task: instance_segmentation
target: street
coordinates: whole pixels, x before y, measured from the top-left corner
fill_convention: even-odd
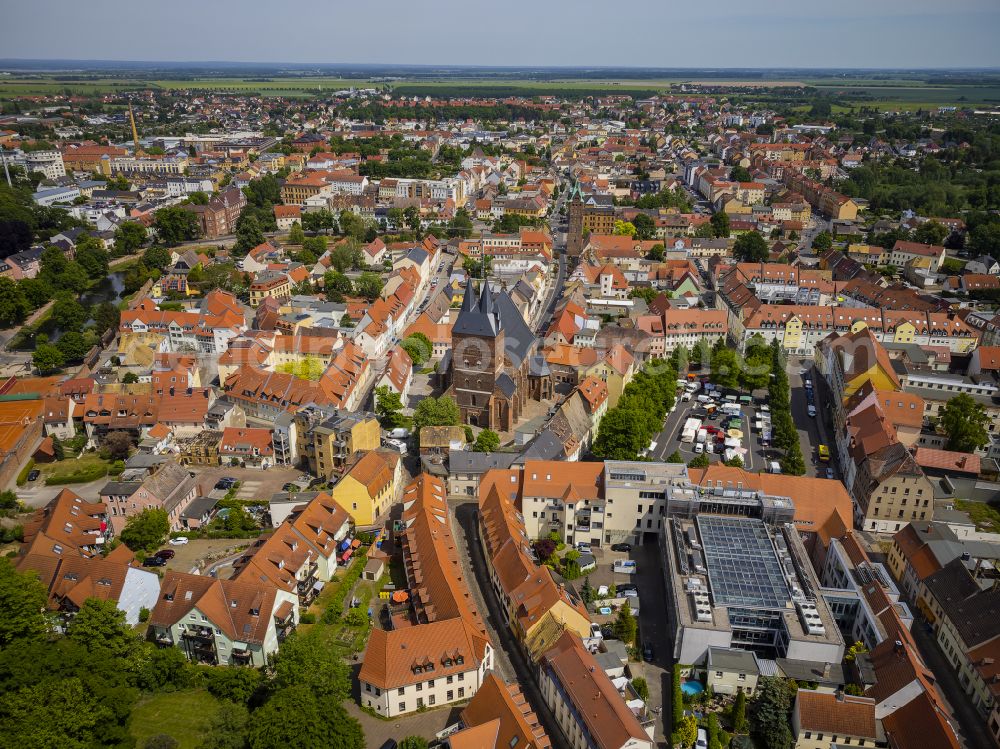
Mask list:
[[[455,521],[453,525],[464,572],[494,646],[495,670],[504,678],[514,677],[548,735],[554,749],[570,749],[543,698],[533,675],[533,670],[517,641],[506,624],[506,617],[491,586],[477,530],[478,504],[475,500],[454,505]]]
[[[659,544],[646,544],[634,548],[629,557],[637,562],[637,570],[632,579],[640,591],[639,625],[642,642],[653,646],[653,662],[630,663],[629,667],[635,675],[641,675],[646,679],[649,690],[648,704],[651,709],[662,708],[656,719],[656,735],[658,746],[669,746],[670,728],[668,724],[673,711],[669,702],[671,691],[671,656],[674,645],[669,640],[668,614],[662,572],[663,561]]]

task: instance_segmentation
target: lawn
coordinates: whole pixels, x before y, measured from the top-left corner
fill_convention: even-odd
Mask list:
[[[956,509],[969,515],[971,520],[975,523],[978,530],[994,533],[1000,532],[1000,512],[993,505],[981,502],[965,500],[955,500],[955,507]]]
[[[129,724],[130,732],[140,747],[148,737],[159,734],[168,734],[179,742],[179,749],[194,749],[202,739],[210,724],[211,720],[219,710],[220,702],[203,689],[159,694],[140,702],[133,710]]]
[[[96,480],[107,473],[110,462],[101,458],[97,452],[84,453],[77,458],[71,458],[47,464],[37,464],[38,469],[42,472],[42,478],[47,481],[54,478],[52,485],[71,483],[85,483]],[[71,475],[78,475],[81,480],[71,482],[61,481],[57,479]]]

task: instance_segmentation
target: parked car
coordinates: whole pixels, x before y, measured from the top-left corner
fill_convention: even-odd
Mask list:
[[[393,739],[388,739],[381,745],[380,749],[397,749],[397,742]]]
[[[215,488],[221,490],[228,490],[232,488],[237,482],[236,478],[228,477],[223,477],[216,483]]]
[[[611,551],[622,552],[630,552],[632,549],[632,545],[628,543],[616,543],[611,545]]]
[[[829,467],[827,467],[825,473],[825,477],[828,479],[833,479],[835,478],[835,474],[833,469]]]
[[[654,650],[651,644],[644,644],[643,649],[643,659],[647,662],[652,663],[654,658]]]
[[[817,414],[816,407],[810,403],[807,407],[808,416],[812,417],[816,417],[816,412]]]
[[[631,597],[638,597],[638,587],[633,584],[624,584],[620,586],[616,586],[616,591],[620,596]]]
[[[176,552],[171,549],[163,549],[156,552],[155,556],[168,560],[174,558]]]
[[[146,558],[142,563],[144,567],[161,567],[167,564],[167,560],[159,556],[154,555]]]
[[[706,729],[699,728],[697,732],[697,741],[696,739],[695,749],[708,749],[708,740],[707,733]]]
[[[40,475],[40,471],[37,469],[32,469],[27,476],[27,480],[32,482],[37,480]]]
[[[189,544],[189,539],[184,536],[178,536],[180,537],[173,538],[169,540],[169,544],[176,546]]]

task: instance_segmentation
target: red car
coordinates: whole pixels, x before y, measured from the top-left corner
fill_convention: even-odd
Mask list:
[[[171,549],[164,549],[156,552],[155,556],[164,559],[172,559],[175,555],[175,551]]]

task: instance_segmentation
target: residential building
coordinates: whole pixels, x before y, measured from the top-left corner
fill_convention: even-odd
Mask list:
[[[375,628],[371,633],[363,664],[359,673],[361,704],[386,717],[394,717],[421,709],[469,699],[476,693],[493,667],[493,648],[480,615],[472,601],[457,558],[457,546],[451,532],[445,485],[442,481],[427,474],[421,474],[403,492],[402,530],[397,533],[411,597],[403,607],[388,607],[383,614],[393,622],[390,629]]]
[[[480,689],[461,713],[460,730],[449,735],[446,740],[448,749],[544,749],[551,748],[551,742],[533,710],[530,703],[517,683],[506,684],[494,673],[488,673]]]
[[[156,644],[165,647],[179,647],[190,661],[212,665],[245,665],[258,668],[266,666],[270,656],[277,652],[280,643],[298,624],[297,598],[266,581],[244,579],[226,580],[169,570],[164,575],[158,599],[150,614],[147,635]]]
[[[351,517],[358,527],[372,527],[381,522],[398,496],[402,471],[402,462],[398,453],[384,450],[373,450],[363,455],[358,461],[349,467],[334,487],[330,491],[331,496]]]
[[[875,715],[875,699],[868,697],[847,695],[842,692],[832,694],[800,688],[797,692],[792,711],[792,735],[795,740],[794,749],[834,749],[841,746],[875,747],[884,745],[884,736]]]

